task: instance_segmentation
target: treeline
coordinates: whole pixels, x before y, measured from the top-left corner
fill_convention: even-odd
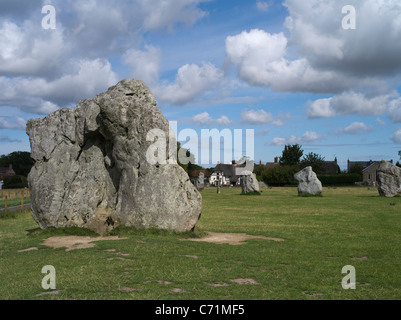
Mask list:
[[[27,177],[31,169],[34,164],[34,160],[30,157],[30,153],[28,152],[17,151],[9,154],[0,156],[0,167],[7,167],[11,164],[14,171],[16,175],[10,178],[4,179],[4,183],[2,187],[4,189],[10,189],[23,188],[28,187]]]
[[[286,145],[279,160],[279,165],[267,168],[264,166],[256,166],[254,171],[259,181],[262,181],[270,186],[280,186],[297,185],[298,183],[294,178],[294,174],[306,167],[311,166],[314,171],[323,185],[331,186],[338,185],[353,185],[362,180],[362,168],[357,167],[353,168],[350,173],[341,172],[340,168],[338,166],[338,173],[330,175],[325,174],[325,158],[313,152],[305,155],[301,145],[297,144],[292,145]]]

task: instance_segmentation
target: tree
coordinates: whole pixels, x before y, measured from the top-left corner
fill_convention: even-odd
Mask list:
[[[188,174],[190,177],[194,170],[198,170],[203,169],[202,167],[195,164],[195,157],[190,151],[190,150],[183,148],[181,148],[181,143],[179,142],[177,142],[177,155],[179,155],[181,151],[181,153],[185,153],[186,158],[190,160],[189,161],[187,164],[182,164],[179,160],[180,157],[178,156],[177,162]]]
[[[279,161],[281,166],[282,165],[287,165],[291,166],[296,165],[300,163],[300,160],[303,154],[302,146],[298,144],[293,144],[295,145],[285,145],[285,147],[283,151]]]
[[[361,165],[357,163],[353,165],[350,169],[349,173],[352,174],[359,174],[362,178],[362,173],[363,169],[362,165]]]
[[[310,166],[312,167],[314,172],[318,174],[320,174],[324,172],[324,166],[325,158],[316,153],[310,152],[309,154],[305,155],[303,159],[301,161],[301,169]]]
[[[398,161],[397,160],[396,166],[401,167],[401,163]],[[401,149],[399,152],[398,150],[398,154],[399,156],[401,161]]]
[[[30,153],[28,152],[17,151],[17,152],[10,153],[9,155],[2,155],[0,158],[0,167],[7,167],[11,164],[12,164],[14,172],[18,175],[22,176],[27,177],[31,169],[34,164],[34,160],[30,157]]]

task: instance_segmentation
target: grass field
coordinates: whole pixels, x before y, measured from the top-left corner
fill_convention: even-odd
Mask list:
[[[348,299],[401,299],[401,198],[380,198],[377,191],[362,187],[337,188],[324,188],[322,197],[298,197],[296,188],[281,188],[263,189],[261,196],[242,196],[238,188],[223,188],[219,196],[214,188],[203,190],[203,213],[194,237],[203,237],[207,231],[230,233],[244,233],[285,239],[280,242],[258,239],[249,240],[241,245],[218,244],[188,241],[189,234],[177,234],[152,230],[140,231],[122,229],[117,232],[126,239],[115,241],[100,241],[92,248],[66,252],[65,248],[54,249],[43,245],[43,239],[55,236],[81,233],[88,234],[83,230],[38,230],[28,211],[20,212],[14,218],[0,219],[0,299],[205,299],[209,300],[230,299],[260,300],[279,299],[311,300]],[[46,291],[40,286],[44,275],[41,271],[44,265],[53,265],[56,271],[57,294],[36,296]],[[347,265],[355,266],[356,273],[356,290],[343,290],[341,283],[343,277],[342,268]],[[35,251],[17,252],[32,247],[39,248]],[[236,279],[244,279],[242,284],[232,281]]]
[[[15,206],[21,206],[22,198],[15,198],[11,200],[7,200],[7,207],[9,208]],[[5,200],[0,200],[0,209],[5,209]],[[30,197],[24,197],[24,204],[26,204],[30,202]]]

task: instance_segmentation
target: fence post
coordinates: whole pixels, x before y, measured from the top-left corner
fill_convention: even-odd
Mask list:
[[[6,194],[5,199],[5,212],[7,212],[7,199],[8,199]]]
[[[25,209],[24,208],[24,197],[22,194],[21,199],[21,210]]]

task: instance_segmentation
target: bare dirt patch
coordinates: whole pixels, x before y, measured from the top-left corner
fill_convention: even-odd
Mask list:
[[[35,297],[38,297],[48,295],[57,295],[63,292],[65,290],[58,290],[54,291],[49,291],[40,293],[35,295]]]
[[[107,258],[107,262],[108,261],[118,260],[125,261],[130,259],[126,259],[122,257],[110,257],[112,258]]]
[[[363,256],[359,257],[353,257],[352,260],[366,260],[369,258],[366,256]]]
[[[16,252],[20,253],[32,251],[36,251],[39,249],[36,247],[32,247],[30,248],[19,250]]]
[[[230,279],[230,281],[231,281],[238,284],[243,285],[258,285],[259,283],[253,279],[251,278],[240,278],[236,279]]]
[[[284,241],[284,239],[261,236],[255,236],[242,233],[226,233],[208,232],[208,235],[202,238],[196,239],[185,239],[191,241],[204,242],[208,242],[218,244],[243,245],[245,241],[252,239],[261,239],[279,242]]]
[[[214,283],[204,282],[204,284],[212,287],[226,287],[230,285],[224,282],[220,282]]]
[[[58,237],[52,237],[44,240],[43,245],[51,247],[54,249],[66,247],[66,252],[73,250],[91,248],[95,247],[96,244],[93,242],[101,241],[122,240],[127,238],[119,238],[118,236],[102,237],[92,238],[94,237],[71,236],[62,236]]]
[[[198,259],[199,257],[195,255],[181,255],[182,257],[186,257],[194,259]]]

